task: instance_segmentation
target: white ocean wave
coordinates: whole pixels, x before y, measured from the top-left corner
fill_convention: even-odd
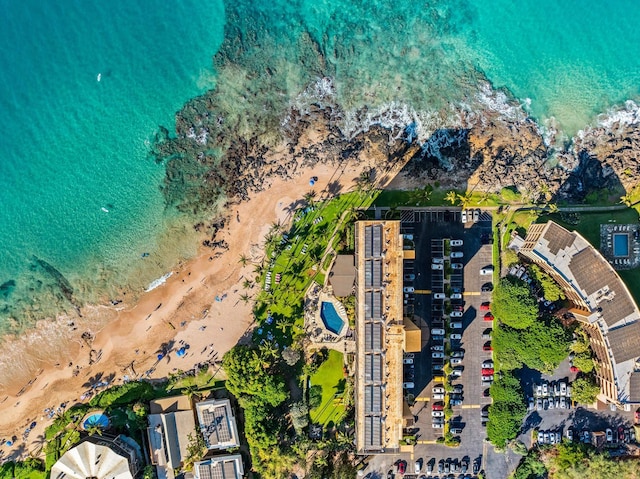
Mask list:
[[[147,288],[146,287],[145,292],[149,292],[166,283],[167,279],[173,275],[173,274],[172,270],[171,272],[167,273],[159,278],[151,282]]]

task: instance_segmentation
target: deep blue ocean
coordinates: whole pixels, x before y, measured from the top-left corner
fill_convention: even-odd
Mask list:
[[[105,2],[70,0],[0,0],[0,320],[28,311],[14,328],[21,328],[63,303],[51,274],[38,260],[46,261],[69,281],[78,297],[87,301],[108,297],[117,286],[130,285],[139,289],[167,271],[175,260],[193,253],[196,245],[189,242],[188,228],[165,204],[160,190],[165,168],[149,159],[149,147],[160,125],[174,128],[174,115],[186,101],[215,86],[217,80],[212,59],[222,43],[226,19],[223,0],[116,0]],[[425,2],[310,0],[259,2],[239,0],[239,11],[261,10],[260,17],[268,29],[270,25],[298,39],[304,30],[334,55],[335,85],[345,106],[356,109],[371,103],[397,101],[424,111],[441,109],[474,93],[474,71],[481,71],[495,87],[506,87],[541,124],[552,122],[570,136],[613,107],[639,95],[640,80],[640,3],[615,1],[493,0],[448,0]],[[280,62],[287,55],[284,38],[278,33],[271,42],[253,46],[257,55]],[[297,89],[300,65],[277,65],[273,68]],[[252,73],[237,71],[225,81],[245,83]],[[341,50],[340,42],[355,46]]]

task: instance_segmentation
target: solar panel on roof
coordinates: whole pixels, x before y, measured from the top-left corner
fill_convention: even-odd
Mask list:
[[[223,468],[224,472],[224,477],[225,479],[236,478],[237,476],[235,461],[225,461],[224,464]]]
[[[382,262],[378,260],[372,262],[372,287],[377,288],[382,287]]]
[[[212,479],[211,468],[209,464],[201,464],[198,466],[199,478],[202,479]]]
[[[365,288],[371,288],[373,285],[373,261],[371,260],[365,260],[364,266],[365,276]]]
[[[382,291],[376,291],[372,293],[372,316],[374,319],[378,319],[382,317]]]
[[[377,225],[373,227],[373,247],[372,256],[377,257],[382,255],[382,225]]]
[[[373,235],[371,226],[366,226],[365,229],[365,238],[364,242],[365,246],[365,258],[371,257],[372,255]]]

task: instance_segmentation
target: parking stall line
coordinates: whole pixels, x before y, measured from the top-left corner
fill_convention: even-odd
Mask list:
[[[466,404],[468,405],[462,405],[461,408],[464,409],[477,409],[481,407],[481,405],[477,404],[470,404],[472,405]]]
[[[466,296],[480,296],[481,294],[481,292],[464,292],[463,295]]]
[[[430,398],[428,397],[418,397],[414,399],[416,400],[414,401],[419,402],[429,402],[430,400]]]

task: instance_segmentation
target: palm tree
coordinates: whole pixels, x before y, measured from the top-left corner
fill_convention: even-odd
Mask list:
[[[315,190],[310,190],[310,191],[306,193],[303,197],[304,201],[310,206],[313,206],[315,197],[317,196],[317,194]]]
[[[412,200],[416,202],[416,204],[422,203],[426,203],[430,200],[433,189],[432,185],[426,184],[423,188],[419,188],[412,191],[410,197],[411,195]]]
[[[454,190],[450,190],[446,195],[444,199],[454,205],[457,199],[457,195],[455,191]]]
[[[551,203],[547,205],[547,207],[549,214],[557,213],[559,210],[558,205],[555,203]]]
[[[467,206],[468,206],[471,200],[471,193],[467,191],[463,194],[465,195],[458,194],[457,197],[458,201],[459,199],[460,204],[463,208]]]
[[[251,289],[253,286],[253,282],[248,279],[245,279],[243,283],[243,288],[246,289]]]
[[[239,260],[239,261],[243,267],[247,265],[249,261],[248,257],[244,254],[241,254]]]
[[[244,302],[246,305],[250,300],[250,296],[247,294],[245,293],[240,296],[240,300]]]
[[[270,234],[277,235],[282,232],[283,225],[279,222],[281,221],[276,221],[272,223],[270,227]]]
[[[620,203],[626,205],[624,206],[631,207],[632,205],[632,201],[631,194],[628,193],[620,197]]]

